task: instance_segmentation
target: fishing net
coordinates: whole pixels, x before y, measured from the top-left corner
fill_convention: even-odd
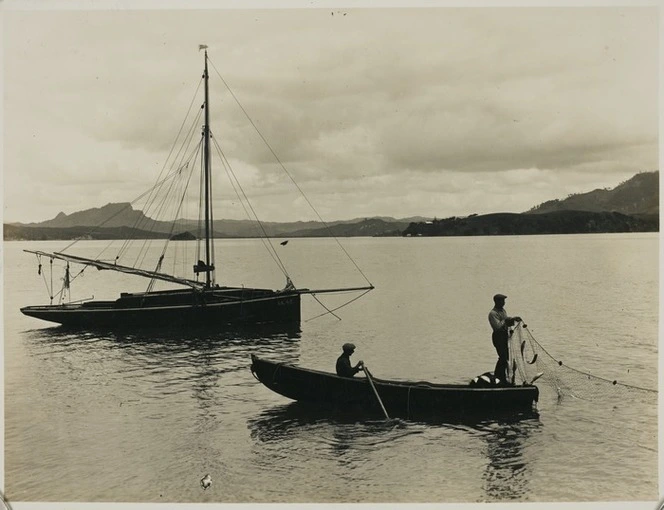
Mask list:
[[[657,398],[657,390],[622,383],[616,380],[611,380],[600,377],[569,367],[549,354],[533,336],[525,324],[519,323],[511,332],[509,343],[509,376],[516,385],[529,384],[536,382],[541,387],[545,385],[555,390],[559,400],[567,396],[586,400],[637,399],[647,402],[655,402]]]

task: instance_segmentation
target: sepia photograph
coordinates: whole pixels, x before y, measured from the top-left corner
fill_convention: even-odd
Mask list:
[[[4,422],[2,502],[6,508],[47,509],[79,504],[117,508],[157,504],[163,508],[282,504],[485,506],[489,504],[575,508],[579,504],[654,509],[659,506],[659,147],[660,5],[649,4],[498,2],[251,2],[61,1],[8,0],[0,6],[3,38],[3,264]]]

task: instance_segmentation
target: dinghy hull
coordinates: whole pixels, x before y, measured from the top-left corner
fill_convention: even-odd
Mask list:
[[[466,385],[438,384],[426,382],[398,381],[373,378],[376,389],[390,417],[399,417],[409,419],[422,419],[453,416],[459,418],[471,416],[493,417],[523,414],[528,415],[536,414],[536,403],[540,392],[535,385],[482,387]],[[345,378],[328,373],[262,359],[252,354],[251,371],[258,380],[268,388],[281,395],[297,401],[340,411],[356,410],[372,410],[381,415],[379,404],[366,377]]]

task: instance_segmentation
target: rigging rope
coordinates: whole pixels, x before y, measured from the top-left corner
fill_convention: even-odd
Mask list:
[[[329,313],[336,311],[346,306],[359,299],[365,295],[369,292],[370,292],[370,289],[365,291],[361,294],[350,300],[332,309]],[[305,322],[308,322],[319,318],[328,314],[328,312],[324,312],[326,313],[323,313],[305,320]]]
[[[173,177],[173,174],[167,176],[160,182],[159,180],[164,171],[177,143],[195,100],[204,78],[201,78],[194,93],[187,112],[183,120],[179,130],[171,147],[168,157],[167,157],[161,170],[156,184],[151,188],[140,195],[130,203],[131,206],[160,186],[164,182]],[[123,208],[89,231],[88,234],[92,233],[97,229],[105,225],[118,215],[127,209]],[[83,237],[79,237],[63,249],[62,252],[66,251],[78,242]],[[99,253],[98,258],[105,252],[108,246]],[[200,116],[200,109],[197,115]],[[119,258],[119,255],[116,260]]]
[[[46,276],[42,270],[41,254],[36,254],[37,259],[38,263],[38,275],[41,275],[43,280],[49,296],[51,296],[51,292],[49,288],[48,282],[46,280]],[[52,260],[51,258],[51,262],[52,264]]]
[[[300,193],[309,206],[316,215],[319,220],[325,227],[330,235],[369,285],[372,285],[370,281],[354,260],[343,246],[339,240],[332,232],[330,226],[326,223],[303,191],[286,168],[276,153],[256,125],[236,96],[231,88],[221,75],[212,61],[208,58],[213,68],[225,86],[256,132],[265,144],[283,171],[288,177]]]
[[[133,205],[147,196],[150,196],[148,206],[144,211],[143,217],[138,219],[134,223],[133,228],[139,229],[142,221],[152,221],[153,227],[156,222],[146,217],[144,212],[150,208],[157,203],[158,195],[156,191],[163,188],[165,184],[170,183],[166,188],[167,192],[158,205],[159,212],[165,208],[169,199],[174,203],[172,191],[179,178],[183,175],[183,171],[189,167],[191,160],[195,159],[200,149],[199,143],[188,156],[182,154],[181,165],[176,169],[171,171],[167,176],[160,180],[152,187],[144,192],[132,201],[130,205]],[[139,265],[145,258],[150,244],[146,238],[139,250],[134,266]],[[124,240],[114,260],[115,264],[124,255],[135,238],[129,238]],[[90,232],[106,224],[118,215],[127,210],[127,208],[123,208],[89,231]],[[191,142],[192,136],[195,131],[196,122],[201,115],[199,111],[189,131],[189,142],[185,144],[188,148]],[[112,240],[98,253],[97,260],[117,241]],[[167,235],[163,253],[166,249],[175,226],[173,222],[169,235]],[[55,295],[52,294],[53,282],[50,288],[46,285],[52,302],[53,298],[60,296],[61,292]],[[66,251],[78,242],[82,238],[78,238],[65,247],[62,252]],[[192,170],[188,175],[186,182],[188,183],[194,170],[192,165]],[[83,273],[84,267],[70,282]],[[184,196],[179,196],[181,206]],[[54,260],[50,259],[51,266]],[[181,149],[178,154],[182,153]]]
[[[201,254],[203,242],[209,233],[210,237],[210,244],[214,247],[213,236],[214,229],[211,216],[209,212],[206,215],[206,205],[205,201],[206,189],[205,190],[206,179],[205,154],[201,150],[200,165],[199,196],[198,212],[199,210],[198,221],[198,225],[199,233],[205,230],[205,236],[198,235],[196,257],[196,264],[205,257]],[[207,281],[207,274],[210,274],[210,283],[214,284],[214,271],[210,271],[210,267],[206,267],[206,271],[201,274],[206,274],[206,283]],[[210,226],[212,231],[208,233],[205,227],[203,218],[205,215],[210,221]],[[205,133],[203,130],[201,141],[201,147],[205,142]],[[195,271],[196,278],[197,282],[201,273]],[[214,256],[211,250],[210,255],[211,261],[214,261]],[[210,185],[212,178],[206,180]],[[207,257],[207,244],[205,250]],[[210,210],[213,204],[209,204]],[[209,261],[205,260],[206,265]],[[209,264],[214,266],[214,263]],[[211,165],[211,158],[209,162]]]
[[[130,202],[129,206],[122,208],[98,225],[89,230],[88,234],[92,233],[97,229],[103,226],[120,214],[127,210],[128,207],[134,205],[147,196],[152,194],[157,189],[162,187],[167,182],[178,176],[181,168],[173,171],[149,189],[147,190]],[[114,259],[116,263],[121,257],[134,239],[130,238],[124,241],[124,242],[119,250],[119,254]],[[101,257],[115,242],[115,240],[111,240],[97,255],[97,259],[101,261]],[[80,241],[84,237],[79,237],[73,241],[62,250],[63,253]],[[194,157],[195,153],[194,151],[185,162],[183,166],[188,165],[190,160]],[[139,223],[134,223],[135,228]]]
[[[187,111],[160,172],[156,184],[133,200],[128,206],[117,211],[104,221],[90,229],[89,234],[106,225],[139,201],[146,201],[141,214],[137,215],[131,228],[136,232],[142,229],[155,231],[158,222],[150,217],[160,217],[161,213],[175,210],[175,215],[159,258],[155,271],[159,271],[162,266],[166,249],[176,227],[193,171],[185,172],[191,162],[196,159],[202,146],[203,136],[193,151],[189,151],[199,122],[205,107],[204,103],[195,115],[188,129],[185,129],[190,118],[192,109],[204,78],[203,76],[199,81]],[[248,217],[251,218],[250,210],[262,234],[261,240],[287,280],[287,288],[294,288],[287,270],[275,247],[270,240],[265,227],[261,222],[224,153],[214,137],[209,133],[219,154],[233,188]],[[300,187],[290,174],[223,78],[212,62],[213,67],[246,117],[277,161],[280,167],[292,182],[344,253],[367,282],[371,284],[354,260],[341,244]],[[133,268],[144,263],[153,241],[149,236],[144,236],[143,242],[135,256]],[[117,264],[119,259],[127,254],[131,243],[137,239],[126,238],[120,247],[113,261]],[[359,296],[338,307],[331,310],[321,303],[317,296],[313,296],[325,309],[327,314],[331,314],[336,316],[333,312],[358,299],[369,291],[366,291]],[[85,266],[73,279],[67,270],[64,287],[57,295],[61,295],[75,278],[83,273]],[[50,288],[44,279],[52,304],[53,300],[53,276],[51,268],[51,284]],[[96,259],[102,261],[101,256],[117,241],[111,241],[98,255]],[[61,251],[66,252],[83,237],[78,237]],[[179,202],[174,198],[173,191],[182,191]],[[156,281],[153,277],[149,282],[148,290],[152,289]],[[210,219],[213,225],[214,219],[210,210]],[[210,248],[214,257],[214,242]],[[173,264],[175,274],[176,254]],[[179,142],[181,147],[175,151]]]
[[[174,214],[175,219],[177,219],[182,208],[188,187],[191,180],[191,176],[193,175],[193,164],[192,168],[189,172],[187,177],[182,179],[182,184],[183,188],[177,194],[180,198],[175,211]],[[159,258],[158,267],[160,267],[164,257],[171,238],[173,235],[176,224],[175,220],[172,223]],[[153,277],[150,282],[150,289],[153,287],[155,280]],[[196,152],[200,151],[201,144],[199,144]],[[186,168],[181,167],[179,171],[182,175],[182,171]],[[173,186],[169,190],[169,196],[171,190]],[[147,249],[146,251],[144,257],[147,255]],[[165,204],[166,197],[163,202]],[[158,269],[155,270],[157,273]]]
[[[170,167],[170,175],[174,177],[179,177],[183,169],[188,166],[188,162],[192,159],[193,153],[186,157],[187,152],[194,138],[196,131],[196,127],[202,114],[200,108],[192,121],[185,137]],[[157,193],[168,180],[164,178],[159,185],[152,188],[155,194],[149,196],[143,209],[143,216],[138,218],[133,227],[138,228],[141,221],[150,221],[149,216],[153,216],[159,217],[159,210],[156,214],[151,212],[151,208],[157,203]],[[169,154],[160,173],[160,178],[169,160],[173,150]],[[177,141],[182,131],[182,125],[176,139]],[[174,181],[170,179],[171,183],[171,189]],[[191,109],[192,100],[188,114]]]
[[[49,269],[51,282],[50,287],[46,279],[45,271],[42,270],[42,254],[36,254],[38,262],[38,275],[41,275],[48,293],[51,305],[54,298],[58,298],[61,304],[66,291],[70,289],[71,282],[73,282],[78,276],[82,275],[86,267],[83,267],[77,274],[72,277],[69,271],[69,263],[66,264],[65,269],[65,275],[63,279],[63,286],[60,291],[53,295],[53,258],[49,256],[50,267]]]
[[[311,294],[314,299],[327,311],[327,314],[331,314],[332,315],[339,320],[341,320],[342,319],[335,314],[334,314],[333,310],[331,310],[321,302],[315,294]]]
[[[289,282],[290,276],[283,262],[279,256],[275,248],[269,240],[269,237],[263,224],[260,220],[248,197],[244,191],[225,154],[216,140],[216,138],[213,138],[214,145],[218,152],[225,169],[230,182],[247,217],[253,221],[255,221],[263,235],[259,237],[274,261],[280,269]],[[253,218],[248,212],[247,205],[251,211]],[[242,195],[238,192],[238,188]]]
[[[212,200],[209,206],[210,236],[210,244],[211,260],[213,261],[212,265],[216,267],[214,261],[216,261],[215,257],[214,228],[214,222],[213,205]],[[211,285],[214,285],[216,280],[216,269],[210,273],[210,281]],[[210,176],[209,183],[209,196],[213,198],[213,189],[212,191],[213,181],[212,176]],[[212,154],[210,151],[209,158],[209,163],[211,169],[212,167]],[[213,139],[211,131],[208,126],[209,139]]]
[[[199,194],[197,228],[198,229],[197,233],[196,254],[195,261],[202,260],[202,253],[201,255],[202,245],[201,240],[203,229],[203,225],[204,209],[203,205],[205,188],[205,179],[204,158],[202,153],[201,155],[200,161],[199,184]],[[201,273],[195,271],[195,278],[198,282]],[[201,143],[204,143],[204,138],[202,135],[201,139]]]
[[[155,214],[156,217],[160,217],[162,211],[169,208],[174,200],[172,192],[178,182],[178,179],[172,179],[163,197],[160,201],[158,205],[155,205],[156,209]],[[147,256],[153,240],[146,237],[143,242],[134,262],[133,267],[141,267]],[[130,242],[134,239],[125,240],[125,246],[128,247]],[[165,242],[165,246],[168,246],[169,238],[167,235]],[[156,204],[156,195],[152,204]],[[178,173],[178,177],[182,176],[179,169]],[[171,232],[174,225],[171,223]]]
[[[142,218],[146,218],[146,222],[149,214],[160,218],[163,210],[167,208],[175,199],[174,194],[171,193],[179,179],[170,179],[170,184],[166,189],[163,198],[157,203],[159,196],[156,192],[148,201],[143,209],[143,213]],[[194,158],[200,149],[199,143],[194,150],[186,160],[182,160],[175,171],[172,172],[173,177],[181,177],[183,170],[187,167],[189,162]],[[145,257],[151,242],[146,239],[139,253],[139,258],[141,251],[143,254],[140,264]],[[196,124],[192,123],[188,140],[187,147],[190,145],[193,138],[193,128]],[[132,240],[130,239],[123,244],[126,248]],[[139,264],[138,257],[133,267]],[[171,224],[171,234],[174,227],[174,224]],[[134,226],[137,227],[139,223],[137,221]],[[152,212],[153,205],[156,211]],[[166,244],[170,241],[167,237]],[[201,115],[199,111],[197,118]]]

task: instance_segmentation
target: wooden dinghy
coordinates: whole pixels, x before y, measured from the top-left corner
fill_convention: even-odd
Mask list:
[[[389,416],[410,419],[441,417],[485,416],[490,417],[520,414],[535,415],[539,391],[535,385],[509,386],[491,386],[487,387],[453,384],[438,384],[422,381],[417,382],[390,380],[362,377],[347,378],[331,373],[303,368],[295,365],[262,359],[252,354],[251,371],[262,384],[278,394],[297,401],[340,411],[369,410],[381,413],[380,404],[376,396],[377,392]],[[376,391],[371,388],[372,380]]]

